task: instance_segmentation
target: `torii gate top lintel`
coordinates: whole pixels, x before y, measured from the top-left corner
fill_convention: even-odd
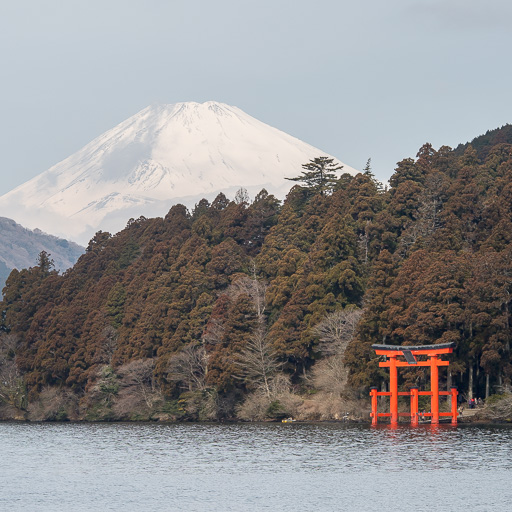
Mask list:
[[[402,355],[405,350],[415,355],[438,355],[452,353],[456,343],[446,343],[444,344],[416,346],[412,346],[402,345],[403,346],[375,344],[371,346],[375,351],[377,355],[384,355],[388,356],[397,355]]]

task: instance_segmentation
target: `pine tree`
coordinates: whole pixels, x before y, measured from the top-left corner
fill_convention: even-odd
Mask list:
[[[54,268],[54,261],[50,258],[50,254],[43,250],[39,253],[37,262],[37,266],[43,275],[48,276]]]
[[[315,194],[318,193],[325,195],[332,190],[337,179],[335,172],[343,169],[343,165],[340,165],[334,162],[334,159],[326,157],[317,157],[302,165],[304,170],[301,176],[285,179],[304,183],[306,188],[311,189]]]
[[[368,158],[364,168],[363,167],[363,172],[362,174],[367,177],[374,186],[379,193],[383,192],[385,189],[383,185],[380,181],[376,179],[375,175],[372,171],[371,162],[371,158]]]

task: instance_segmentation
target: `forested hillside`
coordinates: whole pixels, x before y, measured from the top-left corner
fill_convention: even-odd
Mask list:
[[[340,418],[345,414],[356,415],[370,385],[381,385],[385,375],[379,368],[371,343],[410,344],[456,343],[449,374],[442,372],[443,385],[457,384],[465,395],[483,396],[505,391],[511,380],[512,202],[512,145],[490,141],[483,161],[470,145],[460,155],[445,146],[436,150],[426,143],[415,157],[399,161],[387,191],[374,179],[369,166],[358,176],[326,172],[316,180],[306,170],[283,204],[263,191],[251,202],[242,191],[232,203],[221,194],[211,204],[202,200],[192,212],[177,204],[164,218],[131,220],[119,234],[97,233],[76,265],[62,276],[56,273],[46,252],[34,268],[10,273],[3,299],[0,401],[4,403],[4,416],[20,415],[36,419],[84,418],[89,419],[267,419],[291,415],[311,419]],[[421,369],[401,373],[401,385],[426,384]]]

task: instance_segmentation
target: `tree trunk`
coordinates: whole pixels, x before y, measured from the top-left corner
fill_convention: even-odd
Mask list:
[[[486,400],[489,396],[490,386],[489,374],[487,372],[486,376],[485,393],[485,398]]]
[[[473,397],[473,366],[472,362],[469,366],[469,374],[468,393],[468,400],[472,399]]]
[[[452,381],[452,374],[450,369],[448,367],[447,376],[447,391],[449,392],[451,391]],[[447,395],[447,402],[449,406],[451,403],[451,395]]]
[[[507,320],[506,323],[507,327],[510,326],[510,314],[509,301],[507,301],[505,305],[506,309],[506,316]],[[507,344],[506,342],[506,351],[509,352],[510,352],[510,337],[508,334],[509,330],[508,329],[504,332],[508,333],[506,335]]]
[[[386,382],[384,380],[381,385],[381,392],[386,392],[387,390]],[[382,404],[386,401],[386,397],[382,396],[380,398],[381,405]]]

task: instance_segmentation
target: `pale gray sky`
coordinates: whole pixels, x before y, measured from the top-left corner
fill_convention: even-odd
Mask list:
[[[415,154],[423,142],[453,146],[512,121],[510,50],[512,46],[512,3],[507,0],[351,0],[214,0],[0,0],[0,145],[1,195],[75,152],[97,136],[151,103],[213,100],[228,103],[335,156],[351,166],[361,169],[371,156],[374,171],[381,180],[389,178],[397,161]]]

